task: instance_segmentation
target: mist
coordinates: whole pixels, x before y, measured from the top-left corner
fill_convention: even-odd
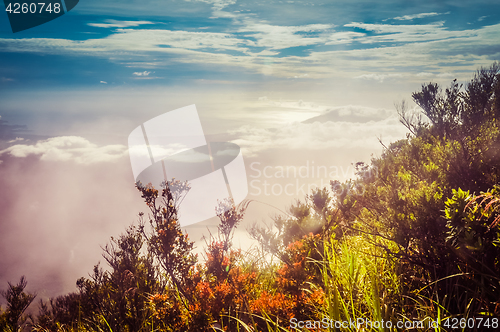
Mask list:
[[[42,161],[36,156],[29,156],[25,158],[4,157],[0,169],[0,210],[0,289],[5,289],[8,281],[16,283],[21,275],[26,275],[28,282],[28,290],[35,290],[41,298],[53,296],[76,290],[75,282],[77,278],[88,275],[94,265],[101,259],[101,246],[105,245],[112,235],[117,236],[129,225],[135,221],[138,213],[144,207],[134,185],[127,158],[122,158],[118,162],[83,165],[73,162]]]

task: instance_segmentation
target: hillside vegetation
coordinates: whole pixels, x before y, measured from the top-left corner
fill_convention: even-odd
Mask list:
[[[218,233],[206,241],[205,259],[199,259],[193,252],[193,243],[181,230],[177,220],[177,205],[189,189],[189,184],[173,181],[160,190],[138,183],[137,187],[149,209],[149,214],[141,214],[138,226],[131,226],[120,238],[113,238],[103,252],[110,269],[106,270],[96,265],[90,278],[82,278],[77,281],[78,291],[39,304],[39,314],[27,318],[22,314],[35,296],[23,292],[27,281],[23,278],[18,285],[10,284],[3,294],[9,304],[0,315],[0,327],[5,331],[16,331],[23,328],[35,331],[272,331],[477,331],[498,330],[500,308],[500,64],[494,63],[491,67],[478,70],[469,83],[462,86],[455,81],[445,88],[433,83],[424,84],[411,98],[421,107],[422,113],[410,110],[404,102],[397,105],[402,124],[410,131],[407,137],[385,147],[383,154],[367,163],[356,163],[357,178],[345,183],[332,181],[330,188],[317,189],[290,207],[289,214],[276,217],[272,228],[253,227],[249,233],[260,243],[259,250],[244,252],[232,248],[233,231],[243,219],[248,202],[236,207],[231,200],[221,202],[218,211],[220,222]],[[358,325],[337,325],[333,322],[357,321]],[[403,328],[396,327],[399,321],[407,323]]]

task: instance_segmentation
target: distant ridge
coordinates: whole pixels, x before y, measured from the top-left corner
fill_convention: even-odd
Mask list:
[[[318,116],[313,117],[303,121],[302,123],[308,124],[316,122],[324,123],[327,122],[349,122],[364,123],[372,121],[378,121],[383,120],[396,113],[389,110],[380,108],[378,109],[368,107],[348,105],[349,106],[342,106],[330,109],[325,113]]]

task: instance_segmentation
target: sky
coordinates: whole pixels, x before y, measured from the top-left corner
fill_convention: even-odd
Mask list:
[[[285,211],[297,199],[302,199],[315,187],[329,186],[329,180],[343,181],[354,176],[353,163],[380,156],[384,145],[405,137],[407,132],[399,122],[395,105],[404,99],[418,111],[410,96],[425,83],[436,82],[446,88],[454,78],[465,84],[477,69],[500,59],[500,3],[496,1],[351,1],[140,0],[112,1],[82,0],[69,12],[51,22],[13,34],[6,12],[0,14],[0,289],[26,274],[29,289],[36,290],[42,298],[74,291],[76,279],[87,275],[101,258],[101,247],[138,219],[138,213],[146,210],[135,187],[128,151],[128,136],[137,126],[168,111],[195,104],[207,141],[228,141],[240,145],[244,160],[249,191],[247,198],[254,200],[235,238],[236,246],[248,247],[251,243],[245,228],[252,224],[270,224],[272,215]],[[217,225],[216,217],[185,228],[201,251],[203,245],[202,236]],[[283,174],[287,167],[301,172]]]

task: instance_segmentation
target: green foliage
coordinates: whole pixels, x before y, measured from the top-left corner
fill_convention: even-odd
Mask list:
[[[0,327],[5,331],[10,331],[17,332],[21,329],[26,318],[22,315],[37,295],[35,294],[23,292],[27,285],[27,279],[22,275],[18,284],[14,285],[9,282],[9,288],[5,291],[0,292],[7,302],[7,310],[3,313],[0,312]]]
[[[78,293],[72,293],[52,299],[48,303],[40,302],[39,312],[33,328],[40,331],[92,330],[119,331],[147,331],[151,325],[152,310],[149,305],[149,295],[161,289],[162,280],[150,254],[143,254],[144,239],[140,230],[135,227],[129,227],[123,235],[116,239],[112,237],[110,243],[105,247],[103,256],[107,262],[110,270],[103,270],[100,266],[96,265],[90,278],[81,278],[77,281]]]
[[[443,92],[437,84],[422,85],[422,91],[414,93],[413,97],[431,123],[427,124],[417,116],[411,116],[402,103],[400,113],[403,122],[412,133],[408,138],[391,144],[380,158],[373,159],[371,165],[358,164],[358,178],[343,184],[331,182],[332,201],[325,209],[324,199],[315,199],[313,194],[306,203],[292,208],[290,218],[277,218],[275,234],[268,230],[254,231],[263,248],[274,254],[282,252],[286,240],[294,238],[312,219],[318,226],[316,233],[324,240],[327,234],[335,234],[337,240],[361,235],[374,246],[381,247],[392,259],[397,258],[402,285],[402,295],[416,297],[415,303],[399,302],[401,310],[407,306],[413,315],[420,316],[424,312],[455,314],[469,312],[495,313],[498,297],[491,296],[497,290],[495,271],[487,271],[486,266],[495,266],[497,234],[492,228],[499,220],[482,214],[481,209],[466,223],[461,216],[460,223],[444,213],[447,198],[452,196],[458,187],[470,192],[486,192],[499,181],[500,139],[498,127],[499,66],[497,62],[487,69],[481,69],[464,89],[455,81]],[[484,209],[495,206],[496,198],[482,196]],[[453,207],[461,215],[466,203]],[[288,263],[282,254],[278,254],[284,263]],[[493,278],[491,283],[479,279]],[[473,269],[476,274],[464,276]],[[436,308],[432,310],[421,310],[421,308]],[[457,243],[463,244],[459,249]]]
[[[160,286],[157,269],[153,264],[152,257],[142,255],[140,251],[143,247],[144,239],[138,228],[130,227],[125,234],[116,239],[112,238],[110,243],[104,249],[104,257],[112,271],[104,271],[96,265],[91,279],[78,279],[77,284],[80,291],[80,297],[79,310],[94,314],[84,318],[93,325],[100,326],[103,317],[113,331],[138,331],[145,326],[147,320],[152,313],[148,308],[148,298],[146,294],[156,292]]]
[[[91,277],[77,280],[78,291],[40,304],[40,310],[33,326],[34,331],[294,331],[289,320],[320,321],[324,318],[336,320],[398,321],[403,320],[438,321],[441,325],[447,318],[498,317],[500,311],[500,171],[500,65],[496,63],[489,68],[479,70],[470,82],[463,86],[454,81],[444,91],[435,83],[426,84],[412,96],[423,112],[419,115],[409,112],[406,103],[397,104],[402,123],[411,131],[407,138],[390,144],[380,157],[368,163],[355,163],[356,178],[343,183],[332,181],[329,188],[315,189],[301,201],[297,201],[282,215],[275,217],[271,228],[254,226],[249,233],[260,242],[260,251],[241,252],[232,248],[233,233],[243,219],[249,201],[237,206],[230,199],[222,201],[216,210],[220,220],[218,234],[206,240],[205,259],[199,262],[193,252],[193,244],[178,225],[177,210],[190,185],[177,181],[166,183],[160,192],[150,185],[136,184],[149,210],[149,215],[140,214],[140,227],[132,228],[103,248],[109,271],[96,265]],[[16,322],[32,298],[23,292],[24,279],[18,286],[9,285],[23,305],[15,305],[0,313],[0,325],[5,330]],[[366,331],[396,331],[390,328],[363,326]],[[447,331],[442,325],[432,330]],[[428,331],[424,326],[416,331]]]
[[[486,308],[490,311],[495,310],[494,304],[500,297],[500,230],[498,226],[500,219],[499,209],[500,205],[500,188],[496,186],[489,191],[476,196],[459,189],[453,192],[454,196],[447,200],[445,214],[447,219],[448,233],[447,241],[453,249],[457,259],[457,264],[462,272],[467,275],[468,281],[467,286],[469,291],[475,293],[478,307],[482,309]]]

